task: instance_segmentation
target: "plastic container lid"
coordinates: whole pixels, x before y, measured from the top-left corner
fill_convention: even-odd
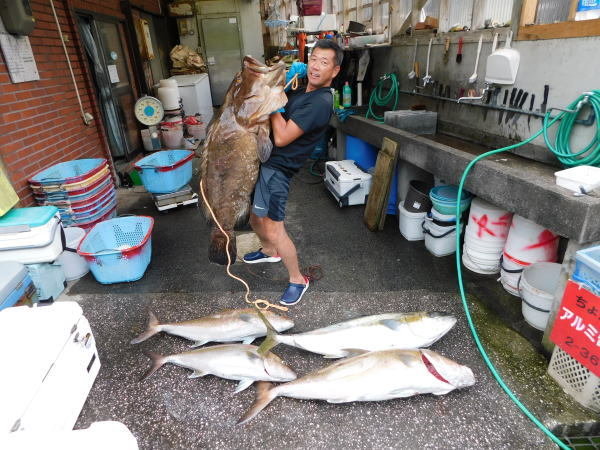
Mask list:
[[[54,216],[58,213],[58,208],[54,206],[41,206],[35,207],[16,208],[11,210],[7,214],[0,218],[0,227],[25,226],[36,227],[45,225]]]
[[[8,261],[6,262],[0,262],[0,305],[8,297],[23,279],[24,279],[28,272],[25,265],[14,261]]]

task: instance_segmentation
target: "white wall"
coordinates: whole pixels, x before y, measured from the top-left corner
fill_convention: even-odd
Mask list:
[[[260,7],[259,0],[239,0],[238,4],[241,21],[240,25],[243,49],[242,55],[250,55],[259,60],[264,61],[264,51],[262,33],[262,26],[260,14]]]
[[[546,83],[550,86],[548,102],[548,109],[552,106],[565,107],[579,96],[582,92],[594,89],[600,89],[600,60],[599,56],[600,37],[590,37],[554,40],[524,41],[514,41],[512,46],[521,53],[520,67],[514,87],[530,92],[524,108],[529,108],[529,100],[532,93],[536,96],[533,110],[539,108],[543,97],[543,88]],[[493,134],[517,140],[527,138],[541,126],[541,120],[531,117],[531,131],[528,130],[526,116],[521,115],[514,127],[511,122],[497,125],[498,112],[489,111],[486,122],[482,120],[482,108],[465,105],[458,105],[448,102],[437,102],[440,120],[472,127]],[[477,46],[477,42],[464,43],[462,64],[455,63],[457,38],[453,37],[448,64],[443,63],[443,37],[434,42],[431,53],[430,72],[434,80],[453,86],[453,95],[459,87],[474,87],[466,81],[473,72]],[[375,81],[380,74],[393,71],[399,74],[400,88],[404,90],[413,90],[415,81],[409,81],[407,74],[411,69],[414,47],[414,39],[401,46],[373,51],[374,69]],[[486,58],[491,52],[491,33],[485,35],[478,70],[479,77],[475,85],[479,90],[483,88]],[[594,127],[578,127],[573,143],[574,147],[579,148],[586,145]],[[420,41],[417,59],[421,66],[421,77],[425,72],[428,37]],[[409,98],[411,103],[425,103],[422,98],[413,96]],[[510,90],[513,86],[504,86],[497,102],[502,103],[505,87]],[[543,137],[539,137],[534,143],[544,145]]]

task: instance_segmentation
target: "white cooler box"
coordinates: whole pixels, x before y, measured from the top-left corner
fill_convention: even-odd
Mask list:
[[[57,208],[53,206],[41,206],[37,207],[19,208],[13,209],[0,218],[0,261],[15,261],[25,264],[52,262],[62,253],[63,247],[61,218]]]
[[[353,160],[344,160],[342,161],[330,161],[326,163],[325,178],[325,185],[338,202],[340,207],[354,205],[365,204],[370,190],[372,176],[359,168]]]
[[[81,308],[76,302],[59,302],[48,306],[34,307],[23,306],[4,309],[0,313],[0,356],[5,370],[0,371],[0,436],[6,433],[21,431],[36,431],[40,432],[72,430],[100,368],[95,342],[87,319],[83,317]]]

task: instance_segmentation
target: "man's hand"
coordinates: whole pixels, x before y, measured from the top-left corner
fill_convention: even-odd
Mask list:
[[[294,62],[289,69],[286,74],[286,86],[294,76],[297,75],[299,79],[307,77],[307,64],[299,62]],[[289,86],[286,90],[289,90]]]

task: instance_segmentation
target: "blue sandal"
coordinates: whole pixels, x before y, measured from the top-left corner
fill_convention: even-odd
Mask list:
[[[288,306],[297,304],[301,299],[304,294],[307,290],[309,286],[309,279],[305,277],[305,284],[289,283],[286,289],[280,299],[280,304]]]

